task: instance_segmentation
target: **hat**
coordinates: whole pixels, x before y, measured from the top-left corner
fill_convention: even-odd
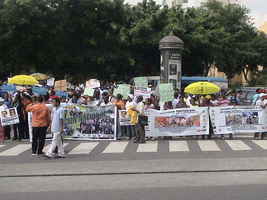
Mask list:
[[[132,99],[134,98],[134,95],[130,94],[128,94],[128,97]]]
[[[0,98],[0,102],[4,102],[5,101],[1,96]]]

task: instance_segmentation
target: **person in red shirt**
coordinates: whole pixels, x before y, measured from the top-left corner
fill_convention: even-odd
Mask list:
[[[40,155],[44,154],[43,150],[45,143],[45,139],[47,130],[50,125],[50,111],[48,107],[43,103],[43,100],[41,96],[37,97],[37,101],[35,104],[31,104],[27,106],[26,111],[28,112],[32,112],[32,124],[33,130],[32,149],[32,155]]]

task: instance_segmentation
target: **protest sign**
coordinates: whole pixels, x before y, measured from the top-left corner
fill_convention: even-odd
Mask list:
[[[173,86],[171,83],[161,83],[163,84],[159,84],[159,88],[160,102],[164,103],[165,102],[172,101],[174,97],[174,93]]]
[[[120,126],[127,126],[131,125],[130,121],[131,121],[130,117],[127,115],[127,111],[125,110],[121,110],[117,111],[119,112],[119,120]]]
[[[82,95],[87,96],[93,97],[94,95],[94,89],[90,88],[85,88],[84,93],[84,94]]]
[[[114,96],[118,96],[116,95],[121,94],[125,100],[130,93],[130,85],[126,84],[121,84],[119,85],[118,86],[118,87],[114,89],[113,94]]]
[[[100,86],[100,81],[96,79],[91,79],[87,81],[86,82],[86,88],[90,88],[93,89],[101,87]]]
[[[208,108],[202,108],[192,108],[178,109],[162,111],[152,110],[148,116],[148,126],[146,129],[146,136],[154,137],[165,136],[179,136],[202,135],[209,135],[209,117]]]
[[[226,134],[245,133],[249,133],[262,132],[267,131],[266,117],[266,113],[265,110],[260,107],[248,106],[244,107],[244,106],[229,106],[225,107],[210,107],[210,115],[211,123],[213,128],[214,134]]]
[[[64,107],[64,129],[67,137],[72,139],[83,140],[116,140],[116,125],[117,121],[116,114],[117,111],[115,105],[105,106],[98,107],[96,106],[92,107],[88,106],[70,107]]]
[[[143,96],[144,99],[150,98],[151,96],[151,92],[152,94],[151,89],[152,88],[147,88],[135,87],[134,92],[134,96]]]
[[[16,86],[15,85],[7,84],[6,85],[2,85],[1,88],[2,91],[5,92],[15,92],[16,90]]]
[[[60,80],[55,82],[55,86],[54,87],[55,91],[67,91],[67,81],[65,80]]]
[[[19,119],[18,114],[16,108],[9,108],[11,109],[7,109],[0,112],[1,121],[1,125],[3,126],[7,126],[15,124],[18,124],[19,123]]]
[[[41,95],[46,95],[48,93],[48,89],[41,87],[32,87],[32,91],[34,94]]]
[[[135,77],[134,79],[135,87],[139,87],[146,88],[148,87],[148,79],[145,77]]]
[[[47,80],[47,86],[53,87],[55,82],[55,78],[51,78]]]

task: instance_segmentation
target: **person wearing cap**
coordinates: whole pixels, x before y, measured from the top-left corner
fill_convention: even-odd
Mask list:
[[[60,98],[54,98],[52,101],[53,107],[51,117],[51,126],[48,128],[50,129],[52,134],[53,134],[52,144],[51,144],[49,149],[46,155],[51,158],[55,157],[56,155],[52,152],[55,152],[56,148],[58,149],[58,153],[57,157],[64,158],[65,156],[62,138],[63,138],[63,130],[64,126],[63,121],[63,117],[64,111],[60,104]]]

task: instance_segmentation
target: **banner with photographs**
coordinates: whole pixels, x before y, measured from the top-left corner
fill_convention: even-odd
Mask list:
[[[184,109],[179,109],[162,111],[158,111],[154,110],[149,112],[148,119],[148,127],[146,127],[146,136],[152,137],[167,136],[179,136],[202,135],[209,135],[209,117],[208,108],[186,108]]]
[[[64,110],[64,126],[65,136],[67,139],[88,140],[116,140],[116,107],[112,105],[112,106],[91,107],[87,106],[79,106],[74,105],[70,106],[66,106]]]
[[[118,110],[119,116],[119,122],[120,126],[129,126],[131,125],[130,120],[131,122],[130,116],[127,115],[127,111],[125,110]]]
[[[210,116],[212,125],[214,132],[214,134],[224,134],[247,133],[251,133],[267,131],[266,116],[266,111],[261,108],[262,107],[246,106],[247,107],[241,106],[232,107],[234,106],[229,106],[227,107],[211,107],[209,113],[210,111]]]
[[[16,108],[12,108],[8,109],[1,111],[0,115],[1,121],[1,125],[3,126],[7,126],[17,124],[20,122],[19,119]]]

